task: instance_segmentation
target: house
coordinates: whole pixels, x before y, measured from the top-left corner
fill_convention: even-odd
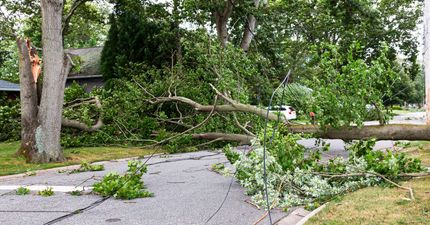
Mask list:
[[[91,48],[69,49],[65,51],[73,55],[72,59],[75,65],[69,75],[66,82],[66,87],[70,86],[74,81],[82,86],[83,86],[86,91],[89,92],[95,88],[104,86],[104,81],[100,71],[100,62],[101,54],[103,47],[95,47]]]
[[[5,95],[9,98],[12,99],[20,98],[19,97],[20,93],[20,89],[19,84],[16,84],[8,81],[2,80],[0,80],[0,96]]]

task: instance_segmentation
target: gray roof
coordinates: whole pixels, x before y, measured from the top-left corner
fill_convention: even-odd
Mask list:
[[[20,90],[19,84],[12,83],[4,80],[0,80],[0,91],[14,91],[19,92]]]
[[[103,77],[101,76],[100,67],[100,63],[101,53],[103,49],[103,47],[95,47],[91,48],[69,49],[65,51],[75,56],[81,57],[80,58],[81,62],[80,63],[80,70],[78,73],[71,71],[68,78],[86,78],[89,76],[94,77],[92,76]]]

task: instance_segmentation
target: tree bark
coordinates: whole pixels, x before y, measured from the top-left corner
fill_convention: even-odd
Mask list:
[[[38,108],[38,97],[37,86],[33,78],[31,67],[31,63],[30,59],[29,50],[26,43],[26,40],[19,38],[16,39],[19,55],[19,70],[20,84],[21,118],[21,145],[19,149],[16,154],[21,155],[25,157],[27,161],[31,161],[32,157],[37,151],[35,135],[36,128],[39,125],[37,120]]]
[[[101,113],[95,125],[89,126],[86,124],[75,120],[71,120],[66,118],[62,118],[61,125],[64,127],[76,128],[77,129],[88,132],[93,132],[99,129],[103,126],[102,114]],[[94,102],[97,108],[99,109],[103,108],[102,107],[101,103],[98,97],[97,96],[94,98]],[[70,106],[71,107],[77,106],[82,104],[82,101],[81,103],[77,103]],[[88,103],[93,102],[93,99],[91,99],[87,101]]]
[[[60,145],[60,141],[62,114],[62,109],[64,98],[64,93],[66,78],[71,66],[71,62],[64,54],[62,34],[62,22],[63,0],[41,0],[42,22],[42,35],[43,55],[44,59],[43,68],[44,74],[43,87],[38,117],[40,124],[36,130],[37,155],[33,156],[32,162],[43,162],[60,161],[64,160],[63,152]]]
[[[40,104],[38,107],[38,101],[37,86],[31,73],[31,62],[29,56],[29,50],[22,39],[16,39],[20,54],[20,72],[21,98],[22,116],[21,114],[22,134],[21,147],[16,154],[25,156],[27,162],[40,163],[64,160],[63,153],[60,144],[62,109],[66,77],[71,67],[71,61],[64,54],[62,39],[62,22],[63,0],[41,0],[42,22],[43,67],[43,88],[40,100]]]
[[[247,21],[245,25],[243,35],[240,46],[245,51],[243,52],[248,52],[250,47],[250,45],[255,33],[256,23],[256,19],[254,15],[251,14],[247,16]],[[254,0],[254,4],[256,9],[258,9],[260,1],[258,0]]]
[[[217,33],[218,39],[219,37],[221,47],[224,48],[226,47],[228,40],[228,33],[227,24],[233,10],[233,0],[226,0],[224,8],[221,11],[220,9],[216,10],[212,13],[215,19],[215,21]]]
[[[167,102],[180,102],[188,105],[194,108],[198,112],[211,112],[211,111],[228,113],[229,112],[239,112],[252,113],[257,115],[261,117],[266,117],[267,111],[266,109],[259,108],[253,105],[243,104],[238,102],[234,102],[230,99],[232,104],[220,105],[212,106],[214,105],[203,105],[192,100],[188,98],[177,96],[170,97],[157,97],[149,103],[155,104],[159,104]],[[268,117],[270,121],[271,120],[277,120],[278,116],[272,113],[269,113]]]
[[[243,35],[242,40],[240,45],[243,50],[247,53],[249,50],[251,42],[253,38],[256,26],[256,20],[255,16],[251,15],[248,15],[247,20],[247,22],[245,26]]]
[[[340,128],[340,129],[329,128],[325,130],[319,128],[319,126],[309,125],[296,125],[289,127],[289,130],[294,133],[305,133],[316,134],[318,137],[331,139],[354,140],[370,138],[375,138],[381,140],[430,140],[430,126],[426,125],[400,124],[391,124],[387,125],[379,125],[365,126],[361,128],[355,127]]]

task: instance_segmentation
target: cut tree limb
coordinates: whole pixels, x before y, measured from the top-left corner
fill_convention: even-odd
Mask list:
[[[63,117],[61,123],[63,127],[69,127],[78,129],[84,131],[91,132],[95,131],[99,129],[104,125],[102,119],[102,115],[100,115],[97,121],[93,126],[89,126],[86,124],[82,122],[75,120],[71,120]],[[94,102],[97,108],[102,108],[101,102],[100,101],[98,97],[97,96],[93,98],[95,99],[86,99],[84,102],[88,103],[89,102]],[[77,104],[82,104],[83,102],[80,103],[76,103],[68,107],[74,106]]]
[[[150,99],[150,103],[155,104],[159,104],[167,102],[178,102],[183,103],[189,105],[199,112],[210,112],[214,110],[216,112],[239,112],[252,113],[264,118],[266,116],[267,110],[252,105],[244,104],[236,102],[229,98],[223,95],[220,95],[223,99],[227,100],[230,104],[212,106],[214,105],[203,105],[188,98],[183,97],[179,96],[163,97],[157,97],[151,100]],[[278,116],[272,113],[269,113],[268,120],[277,120]]]
[[[327,128],[325,131],[318,126],[310,125],[298,125],[290,126],[289,130],[294,133],[300,133],[315,134],[319,137],[332,139],[353,140],[371,138],[375,138],[381,140],[430,140],[430,126],[426,125],[402,124],[391,124],[387,125],[377,125],[365,126],[360,128],[355,126],[351,127],[347,127],[338,129],[332,128]]]

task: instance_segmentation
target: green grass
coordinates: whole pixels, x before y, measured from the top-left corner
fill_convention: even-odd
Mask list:
[[[413,188],[416,200],[412,201],[406,200],[409,196],[408,192],[402,189],[382,187],[368,187],[346,195],[341,197],[340,200],[329,202],[326,207],[319,213],[308,221],[306,225],[320,224],[325,225],[337,225],[346,224],[350,225],[361,224],[430,224],[430,177],[414,179],[400,184],[404,186]],[[430,166],[430,142],[423,142],[411,142],[411,146],[402,151],[410,156],[421,159],[424,165]]]
[[[64,166],[80,164],[83,160],[89,163],[108,160],[132,157],[148,155],[152,153],[156,149],[144,149],[137,147],[90,147],[70,148],[63,150],[67,161],[60,163],[56,163],[34,164],[26,163],[24,158],[15,156],[15,152],[19,147],[19,142],[11,142],[7,143],[0,143],[0,176],[29,172],[37,170],[45,169]],[[157,151],[160,153],[166,152],[164,150]]]

